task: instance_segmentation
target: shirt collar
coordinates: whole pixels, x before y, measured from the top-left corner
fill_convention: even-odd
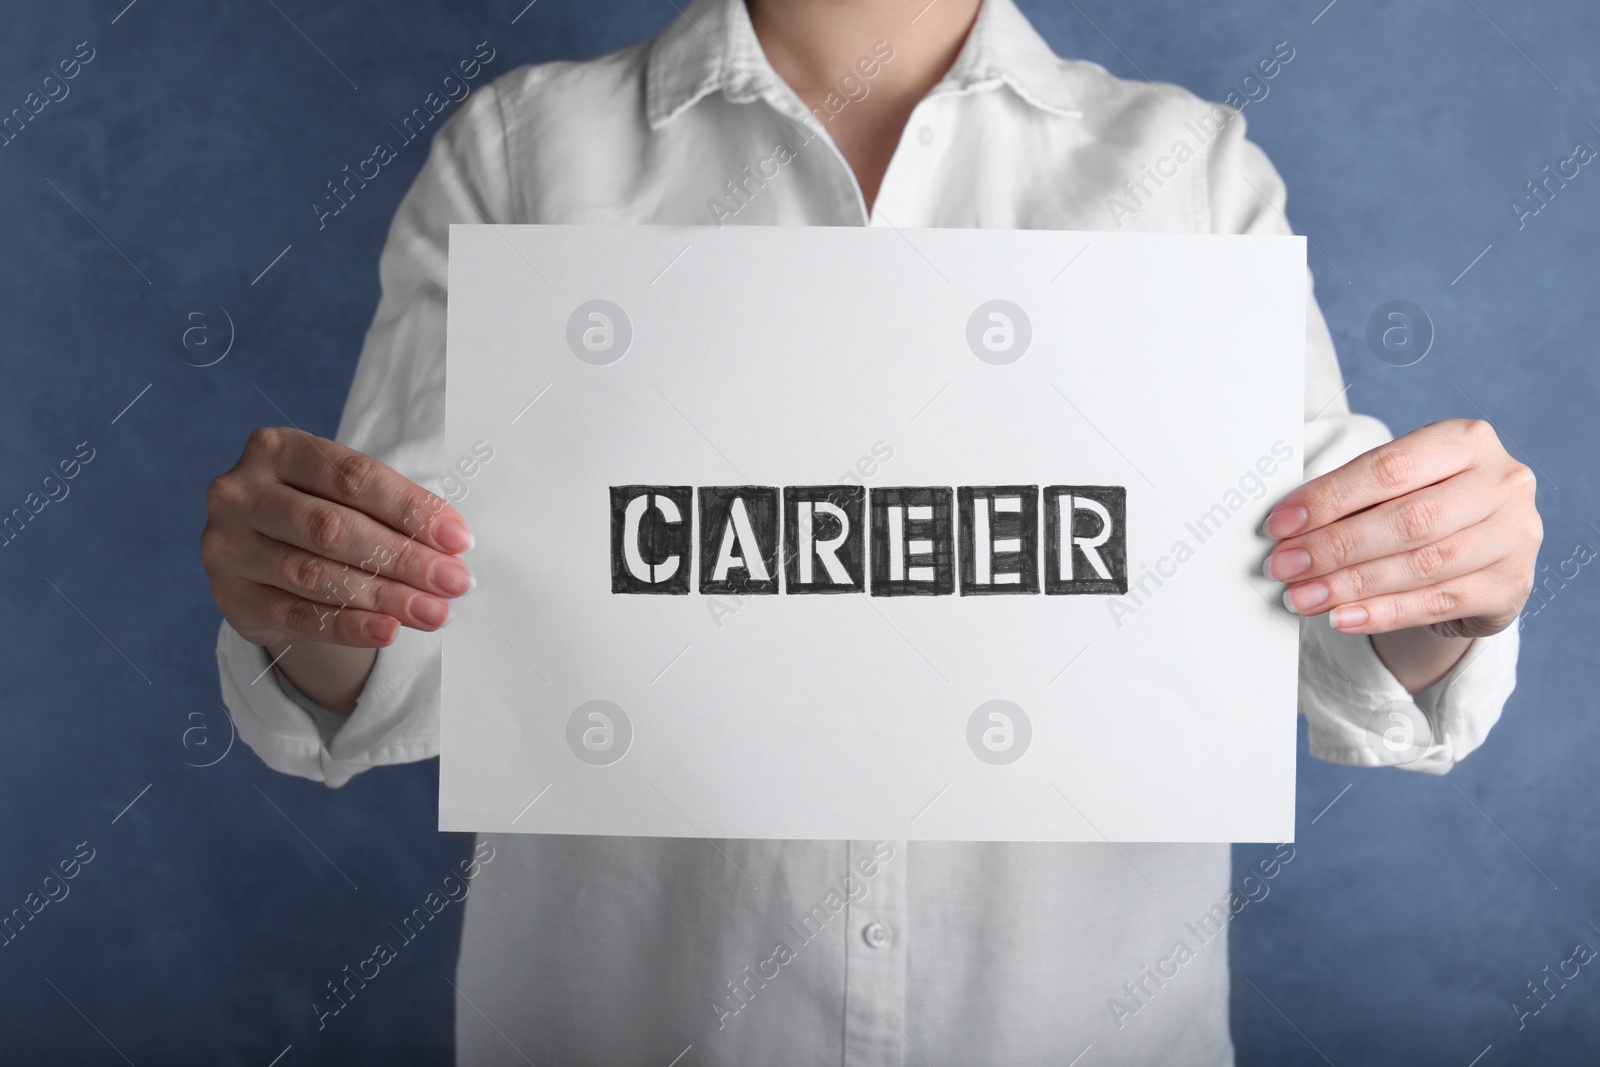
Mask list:
[[[714,91],[722,91],[731,102],[747,102],[773,92],[780,82],[761,49],[743,0],[695,0],[650,47],[646,76],[646,109],[650,127],[659,128]],[[1031,106],[1056,114],[1079,117],[1082,112],[1064,90],[1060,61],[1011,0],[983,0],[979,15],[955,63],[930,93],[971,93],[1007,85]]]

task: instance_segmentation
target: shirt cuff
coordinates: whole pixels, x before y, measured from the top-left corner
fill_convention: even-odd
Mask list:
[[[1393,766],[1424,773],[1443,774],[1481,745],[1514,688],[1520,634],[1516,624],[1493,636],[1476,639],[1452,671],[1430,688],[1412,697],[1382,662],[1367,636],[1340,634],[1322,616],[1301,620],[1300,706],[1308,721],[1311,754],[1323,760],[1357,766]]]
[[[360,772],[378,766],[419,761],[437,756],[441,671],[439,635],[402,628],[394,643],[380,651],[353,712],[334,731],[325,731],[312,714],[281,687],[265,648],[247,641],[224,621],[219,632],[217,655],[223,698],[234,720],[238,735],[272,769],[339,788]]]

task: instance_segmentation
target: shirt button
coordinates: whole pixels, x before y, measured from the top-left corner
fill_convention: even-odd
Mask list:
[[[873,921],[865,926],[862,931],[864,940],[871,948],[882,948],[890,942],[890,932],[888,927],[880,921]]]
[[[923,125],[918,132],[918,138],[921,144],[925,146],[930,145],[935,137],[931,126]]]

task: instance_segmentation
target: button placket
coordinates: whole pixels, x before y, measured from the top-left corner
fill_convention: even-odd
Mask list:
[[[853,889],[847,910],[844,1066],[849,1067],[899,1067],[906,1062],[905,1028],[907,875],[907,846],[905,842],[851,842],[848,850],[851,884],[865,889]]]
[[[923,224],[918,212],[920,193],[931,155],[931,147],[936,138],[933,120],[934,101],[926,98],[916,106],[908,119],[881,183],[869,216],[869,225],[915,226]]]

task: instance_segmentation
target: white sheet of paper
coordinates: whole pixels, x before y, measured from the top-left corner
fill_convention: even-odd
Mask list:
[[[1293,838],[1297,629],[1258,570],[1269,544],[1257,531],[1271,503],[1301,480],[1305,274],[1303,238],[873,228],[452,226],[449,269],[447,437],[453,464],[446,488],[477,536],[468,560],[479,583],[445,630],[439,825],[446,830],[747,838],[1127,841],[1283,841]],[[687,595],[613,594],[611,486],[817,486],[1125,486],[1128,595],[702,595],[695,569]]]

